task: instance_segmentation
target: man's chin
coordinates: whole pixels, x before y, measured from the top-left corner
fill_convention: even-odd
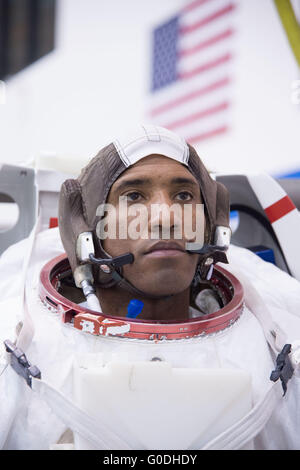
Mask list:
[[[179,266],[172,263],[165,263],[159,266],[148,263],[147,264],[136,265],[134,270],[124,268],[124,277],[139,290],[148,294],[159,296],[166,296],[179,294],[189,288],[190,288],[195,270],[195,266],[187,265],[182,262]]]
[[[183,292],[187,289],[190,288],[191,282],[179,282],[177,278],[174,282],[169,280],[163,279],[159,283],[156,278],[156,280],[147,282],[147,284],[143,283],[139,284],[135,282],[135,287],[144,292],[151,295],[163,297],[179,294]]]

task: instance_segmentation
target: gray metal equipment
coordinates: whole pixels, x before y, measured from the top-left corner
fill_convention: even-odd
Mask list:
[[[273,250],[276,265],[286,272],[290,273],[289,268],[277,237],[267,217],[246,176],[242,175],[220,175],[215,178],[225,185],[229,191],[230,195],[230,210],[238,212],[239,218],[239,224],[232,236],[231,242],[238,246],[251,249],[257,246],[263,246]],[[300,210],[300,179],[275,179],[277,181],[294,203],[296,207]]]
[[[19,216],[15,225],[8,230],[0,232],[0,255],[11,245],[27,237],[30,233],[34,225],[37,215],[38,208],[37,203],[37,188],[35,182],[35,173],[33,169],[12,165],[3,164],[0,168],[0,220],[1,218],[1,203],[17,203],[19,210]]]

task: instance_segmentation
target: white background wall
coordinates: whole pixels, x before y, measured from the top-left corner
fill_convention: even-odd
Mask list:
[[[150,34],[152,27],[165,20],[187,2],[183,0],[58,0],[56,47],[55,51],[7,81],[6,104],[0,105],[0,162],[21,162],[34,157],[42,152],[54,152],[67,158],[75,172],[104,145],[109,142],[117,135],[119,130],[145,120],[146,100],[149,86]],[[300,106],[291,102],[291,83],[300,76],[272,0],[237,0],[239,7],[237,11],[236,61],[233,130],[228,135],[209,140],[197,147],[210,169],[222,171],[263,171],[278,173],[300,169]]]

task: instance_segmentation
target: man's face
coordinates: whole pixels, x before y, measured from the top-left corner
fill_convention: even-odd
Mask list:
[[[168,221],[164,220],[167,214],[160,213],[153,217],[153,207],[163,204],[169,208],[174,204],[183,209],[184,205],[189,205],[194,226],[196,211],[196,205],[202,204],[200,190],[197,181],[187,168],[178,162],[160,155],[151,155],[142,159],[123,173],[112,186],[106,202],[113,205],[116,209],[117,219],[117,228],[124,223],[123,213],[119,214],[120,201],[126,201],[129,212],[132,205],[141,204],[147,209],[148,217],[144,218],[139,227],[141,235],[137,239],[133,239],[129,236],[125,239],[119,238],[117,229],[117,237],[106,238],[102,243],[104,250],[113,257],[129,252],[134,255],[134,263],[123,266],[123,276],[137,288],[150,294],[161,295],[175,294],[183,291],[189,287],[194,276],[199,256],[195,254],[188,254],[185,250],[185,243],[192,240],[188,237],[184,226],[187,222],[172,212],[168,213]],[[169,224],[170,232],[168,237],[163,235],[162,228],[165,223]],[[129,227],[134,216],[126,216],[126,223]],[[153,229],[157,235],[153,237]],[[182,235],[178,238],[181,230]]]

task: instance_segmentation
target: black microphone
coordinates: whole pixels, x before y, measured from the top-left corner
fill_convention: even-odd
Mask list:
[[[218,262],[222,262],[223,263],[228,264],[228,260],[227,258],[226,251],[228,250],[228,246],[224,245],[223,246],[215,245],[205,245],[200,248],[199,249],[199,245],[194,248],[188,246],[185,251],[191,254],[198,254],[202,255],[207,259],[211,257],[211,261],[212,260],[214,264]],[[193,243],[189,243],[191,244],[185,244],[188,245],[193,245]]]
[[[224,246],[212,245],[203,245],[203,247],[201,248],[190,249],[186,249],[187,252],[197,254],[208,254],[214,252],[223,252],[227,251],[228,247]]]
[[[130,264],[134,261],[134,257],[132,253],[128,253],[123,255],[122,255],[112,258],[107,259],[97,258],[92,254],[89,254],[89,259],[90,259],[92,263],[99,265],[106,265],[110,267],[111,266],[114,268],[120,267],[126,264]]]

